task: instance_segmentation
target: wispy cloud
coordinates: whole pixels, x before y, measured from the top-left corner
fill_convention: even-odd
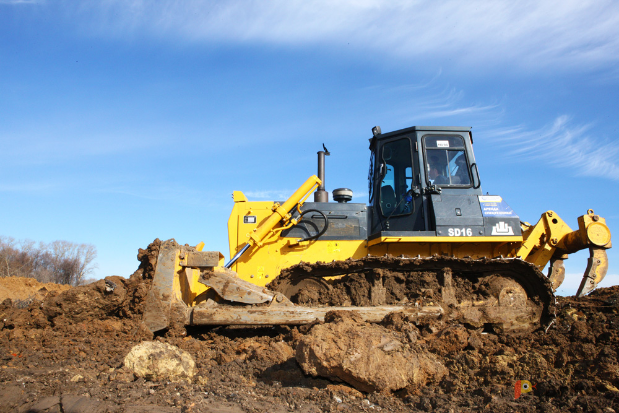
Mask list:
[[[385,113],[376,115],[376,109],[373,109],[376,116],[385,118],[394,117],[398,118],[401,123],[408,125],[420,122],[425,123],[429,121],[443,123],[463,122],[467,124],[475,124],[476,126],[497,124],[502,117],[504,110],[503,106],[499,101],[479,103],[468,100],[463,90],[441,83],[441,71],[428,81],[424,80],[416,83],[391,87],[374,86],[370,88],[366,88],[359,93],[366,100],[368,95],[376,102],[385,102],[385,105],[376,105],[385,108]]]
[[[493,105],[473,105],[461,107],[448,108],[441,110],[428,111],[428,112],[422,114],[424,118],[434,119],[435,118],[443,118],[462,115],[470,115],[476,113],[481,113],[496,109],[499,107],[497,103]]]
[[[0,4],[16,4],[14,5],[21,4],[41,4],[45,2],[45,0],[0,0]]]
[[[28,129],[24,131],[0,133],[0,149],[6,158],[2,167],[8,167],[12,165],[30,165],[53,164],[64,162],[68,160],[81,160],[95,157],[135,152],[161,145],[161,139],[136,135],[126,132],[99,134],[86,131],[71,131],[63,135],[56,132]],[[30,142],[25,146],[23,142]]]
[[[48,193],[52,191],[56,191],[62,186],[58,183],[50,182],[25,182],[21,183],[0,183],[0,193],[31,193],[35,194]]]
[[[245,191],[243,192],[247,197],[250,201],[284,201],[288,199],[294,192],[294,190],[262,190],[260,191]],[[366,202],[368,194],[366,189],[365,191],[354,191],[354,202]],[[306,202],[313,202],[313,193],[307,200]],[[329,197],[331,198],[331,194]]]
[[[553,123],[536,130],[527,130],[523,127],[518,127],[492,131],[484,134],[486,138],[491,138],[495,142],[508,148],[515,159],[541,160],[556,167],[569,168],[576,176],[585,176],[604,177],[614,180],[619,180],[619,142],[591,136],[589,131],[593,125],[574,125],[568,116],[564,115],[556,118]]]
[[[161,203],[178,204],[181,199],[183,205],[199,206],[212,210],[224,208],[229,211],[230,198],[228,193],[214,192],[207,184],[193,185],[189,182],[181,183],[177,181],[170,182],[160,179],[145,180],[145,176],[140,174],[122,174],[113,176],[105,176],[93,181],[88,189],[89,192],[101,194],[118,195],[122,198],[133,198]]]
[[[244,193],[248,198],[249,200],[270,201],[280,201],[288,199],[296,190],[258,190],[256,191],[245,191]]]
[[[458,0],[436,1],[383,1],[275,0],[266,2],[257,0],[235,0],[224,2],[214,2],[203,0],[188,0],[181,2],[166,0],[154,2],[143,0],[100,0],[81,4],[74,9],[82,15],[79,20],[89,30],[94,29],[103,35],[147,34],[166,37],[177,36],[193,41],[213,43],[220,42],[261,43],[288,45],[313,44],[352,49],[408,58],[437,57],[478,67],[498,63],[539,68],[547,65],[588,67],[592,64],[609,64],[619,60],[619,3],[609,0],[586,2],[579,0],[564,0],[558,5],[556,1],[545,0],[512,2],[508,0],[496,1],[473,0],[464,2]]]

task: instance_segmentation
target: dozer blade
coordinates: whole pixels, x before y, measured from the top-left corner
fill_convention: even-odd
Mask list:
[[[365,307],[305,307],[292,304],[283,294],[260,287],[238,278],[235,272],[221,267],[200,268],[200,282],[211,288],[220,297],[217,301],[209,299],[194,307],[189,303],[183,302],[179,279],[184,273],[177,264],[179,253],[179,247],[172,243],[162,243],[159,254],[151,288],[147,295],[143,316],[143,323],[153,333],[169,328],[175,313],[180,315],[180,320],[187,325],[297,325],[308,324],[318,321],[323,321],[326,313],[333,310],[346,311],[354,311],[364,320],[370,322],[379,322],[390,312],[403,311],[411,316],[424,317],[440,317],[444,312],[440,306],[421,306],[417,307],[389,306]]]
[[[151,288],[147,295],[142,321],[151,332],[156,332],[164,329],[168,327],[170,323],[170,316],[172,303],[174,295],[175,259],[178,252],[177,247],[169,243],[162,243],[160,248],[155,271]]]
[[[605,248],[594,246],[590,246],[590,257],[588,260],[588,265],[576,295],[577,297],[581,297],[587,294],[597,287],[598,283],[604,279],[608,269],[608,260]]]

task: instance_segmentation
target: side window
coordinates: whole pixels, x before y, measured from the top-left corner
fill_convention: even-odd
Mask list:
[[[405,138],[386,143],[382,148],[380,155],[380,187],[379,204],[382,215],[387,217],[412,213],[412,197],[407,193],[411,189],[412,181],[412,169],[410,140]]]
[[[428,185],[439,185],[443,186],[450,185],[471,186],[470,172],[470,168],[468,164],[463,139],[459,136],[446,136],[432,135],[424,137],[424,142],[426,153],[426,175]]]
[[[406,186],[409,190],[410,189],[413,187],[413,176],[412,167],[410,166],[405,168],[405,180]]]

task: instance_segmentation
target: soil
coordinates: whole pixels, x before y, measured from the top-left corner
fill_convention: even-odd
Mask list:
[[[377,326],[413,348],[429,352],[448,372],[435,382],[388,391],[365,392],[337,379],[305,375],[295,357],[298,345],[306,341],[316,327],[337,323],[340,331],[363,330],[367,325],[358,318],[327,317],[325,323],[301,327],[234,328],[230,327],[172,329],[154,337],[141,326],[142,307],[154,272],[159,240],[137,254],[142,264],[130,278],[110,277],[92,284],[61,291],[46,286],[45,294],[30,293],[31,301],[24,306],[20,293],[20,280],[3,280],[2,286],[17,285],[15,293],[0,304],[0,412],[257,412],[404,411],[461,412],[493,411],[510,412],[619,412],[619,286],[599,289],[584,298],[556,298],[556,316],[536,330],[525,334],[503,334],[439,320],[411,320],[401,313],[391,313]],[[197,374],[185,382],[148,381],[137,377],[122,364],[124,359],[134,345],[152,339],[174,345],[190,353],[196,362]],[[517,380],[528,380],[534,388],[516,399],[514,389]]]
[[[68,290],[72,286],[52,283],[42,283],[32,278],[16,277],[2,277],[0,280],[0,302],[1,302],[8,298],[12,299],[13,303],[24,302],[20,304],[26,306],[34,299],[42,300],[46,296],[48,292],[56,292]]]

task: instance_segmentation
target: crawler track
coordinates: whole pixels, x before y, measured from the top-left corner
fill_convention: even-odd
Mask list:
[[[425,258],[401,258],[386,256],[314,264],[302,263],[286,269],[268,287],[283,293],[296,303],[308,306],[364,306],[395,305],[410,306],[439,305],[445,309],[453,319],[478,327],[487,324],[497,325],[509,330],[530,330],[548,321],[554,314],[554,298],[549,280],[534,265],[519,259],[465,259],[437,256]]]

